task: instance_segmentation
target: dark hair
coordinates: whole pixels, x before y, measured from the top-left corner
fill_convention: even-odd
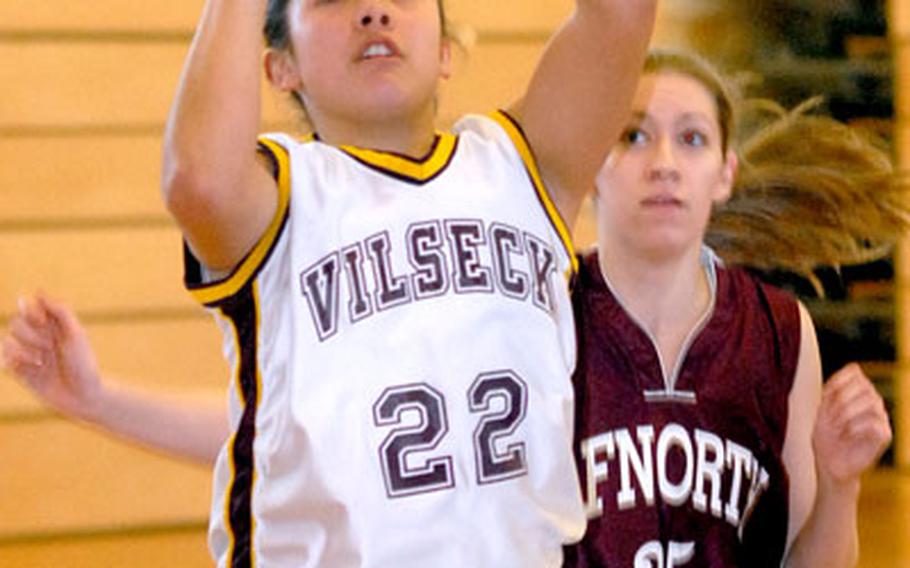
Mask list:
[[[266,17],[263,29],[263,33],[266,45],[269,47],[277,49],[284,49],[288,47],[289,43],[289,37],[287,13],[287,7],[290,0],[268,0]]]

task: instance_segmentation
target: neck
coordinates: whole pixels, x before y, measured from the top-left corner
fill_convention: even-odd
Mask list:
[[[707,276],[701,262],[701,242],[696,243],[692,246],[675,254],[663,256],[648,255],[601,238],[598,253],[602,273],[627,310],[656,337],[686,333],[692,329],[708,308],[710,300],[710,291]]]
[[[343,117],[311,116],[311,120],[322,141],[335,146],[346,145],[401,154],[414,158],[421,158],[429,152],[435,139],[435,107],[429,107],[419,112],[404,116],[393,115],[383,116],[367,121],[361,117],[349,118]]]

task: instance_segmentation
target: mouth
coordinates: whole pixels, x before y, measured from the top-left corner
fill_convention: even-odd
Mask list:
[[[648,208],[683,208],[685,203],[681,200],[671,195],[656,195],[642,200],[641,205]]]
[[[367,61],[371,60],[392,58],[402,56],[396,45],[392,41],[384,39],[374,40],[369,42],[360,50],[359,57],[359,61]]]

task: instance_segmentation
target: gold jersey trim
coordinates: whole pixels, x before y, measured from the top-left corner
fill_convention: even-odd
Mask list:
[[[288,211],[290,199],[290,158],[287,150],[279,144],[267,138],[259,138],[260,147],[274,160],[276,170],[275,175],[278,188],[278,202],[274,216],[263,235],[254,247],[228,277],[213,283],[188,287],[190,293],[200,304],[211,305],[234,295],[253,278],[268,257],[284,225]]]
[[[420,159],[416,159],[400,154],[360,148],[355,146],[341,145],[338,149],[364,165],[380,172],[406,182],[421,185],[426,184],[443,172],[450,163],[456,151],[458,139],[453,133],[437,133],[432,146],[427,155]]]
[[[504,111],[498,110],[488,115],[499,124],[508,135],[520,156],[539,200],[561,240],[571,264],[572,272],[578,272],[578,260],[573,250],[575,250],[570,231],[550,196],[541,178],[533,153],[524,133],[518,123]]]

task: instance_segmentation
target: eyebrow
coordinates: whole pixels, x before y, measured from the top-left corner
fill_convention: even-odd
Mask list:
[[[707,116],[700,112],[686,112],[688,113],[683,113],[678,122],[695,119],[702,120],[706,120],[711,123],[711,118]]]
[[[700,112],[685,112],[673,123],[675,127],[696,123],[695,126],[703,127],[710,131],[720,130],[719,126],[711,118]],[[632,111],[628,125],[636,127],[643,125],[650,120],[648,113],[641,111]]]
[[[680,122],[694,119],[711,121],[711,118],[700,112],[687,112],[682,114],[677,122]],[[638,121],[643,121],[649,117],[648,113],[641,111],[632,111],[631,118]]]

